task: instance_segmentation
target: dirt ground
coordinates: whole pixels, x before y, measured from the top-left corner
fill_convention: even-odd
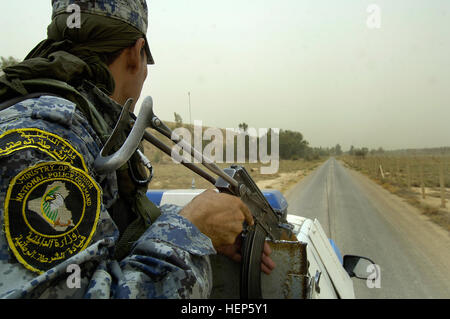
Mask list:
[[[312,161],[296,160],[281,160],[279,170],[277,174],[263,175],[260,171],[261,166],[269,166],[260,164],[242,164],[244,166],[261,189],[275,189],[280,191],[286,193],[296,184],[321,164],[323,160]],[[150,186],[151,189],[189,189],[194,187],[198,189],[213,189],[214,186],[199,176],[183,166],[170,160],[165,159],[154,165],[154,178]],[[219,167],[224,168],[229,167],[233,164],[218,164]]]
[[[446,188],[445,191],[445,202],[446,208],[441,208],[442,201],[440,195],[441,197],[440,189],[434,188],[427,188],[429,187],[424,188],[425,192],[425,199],[422,198],[422,191],[420,187],[412,187],[411,190],[416,194],[417,198],[418,199],[424,204],[429,205],[435,207],[439,207],[443,210],[448,212],[449,214],[450,212],[450,205],[449,201],[450,197],[450,188]]]

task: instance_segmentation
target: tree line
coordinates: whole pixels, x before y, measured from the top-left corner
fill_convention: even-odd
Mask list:
[[[287,130],[279,130],[278,135],[280,159],[289,160],[295,160],[302,159],[310,161],[320,159],[321,157],[333,155],[334,156],[340,156],[343,152],[341,147],[338,143],[335,147],[330,148],[312,147],[308,141],[304,138],[303,134],[297,131]],[[271,142],[272,138],[272,134],[276,134],[274,130],[269,129],[266,135],[261,137],[251,137],[248,133],[249,125],[244,122],[238,125],[238,128],[241,133],[245,134],[245,149],[246,159],[248,159],[249,151],[252,146],[252,143],[258,145],[259,148],[261,139],[267,140],[267,148],[268,154],[272,154],[272,147]],[[183,127],[188,129],[193,134],[193,125],[184,125],[182,118],[178,113],[174,113],[174,122],[172,126],[175,128]],[[234,137],[235,159],[237,159],[238,136]],[[211,141],[203,141],[203,148]],[[224,130],[222,130],[223,136],[227,135]],[[225,153],[225,149],[226,145],[224,145],[224,155]]]
[[[381,147],[377,149],[370,149],[366,147],[356,148],[358,147],[351,146],[349,151],[344,153],[356,157],[377,156],[450,156],[450,147],[421,148],[409,149],[385,150]]]

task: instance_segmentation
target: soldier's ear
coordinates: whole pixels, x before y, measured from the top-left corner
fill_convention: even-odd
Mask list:
[[[133,72],[135,72],[139,70],[142,66],[142,64],[146,64],[145,42],[144,38],[139,38],[133,46],[126,49],[127,51],[127,67]]]

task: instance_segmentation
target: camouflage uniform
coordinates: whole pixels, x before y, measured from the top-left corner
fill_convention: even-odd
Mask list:
[[[116,173],[100,176],[93,171],[93,163],[102,146],[101,140],[76,104],[60,97],[43,95],[20,102],[0,112],[0,221],[2,225],[0,236],[0,298],[208,298],[212,287],[212,279],[209,255],[216,253],[210,240],[186,219],[179,215],[180,207],[168,205],[160,207],[162,214],[134,244],[130,254],[120,261],[113,258],[119,236],[118,228],[108,211],[118,196]],[[115,4],[124,6],[123,1],[95,1],[95,10],[114,15]],[[116,120],[121,107],[111,100],[110,118]],[[139,20],[132,8],[123,18],[132,24]],[[74,1],[53,1],[54,12]],[[81,272],[78,281],[75,275],[78,268]],[[92,1],[82,1],[88,8]],[[134,1],[143,5],[146,1]]]

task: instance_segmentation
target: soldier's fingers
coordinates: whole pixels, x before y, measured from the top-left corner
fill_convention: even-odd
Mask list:
[[[264,254],[263,253],[262,260],[262,264],[266,267],[271,270],[273,270],[276,266],[275,262],[268,256]]]
[[[272,251],[269,244],[266,241],[264,244],[264,249],[263,251],[265,255],[270,256],[272,253]]]
[[[261,271],[268,275],[270,275],[273,269],[268,268],[265,264],[261,264]]]

